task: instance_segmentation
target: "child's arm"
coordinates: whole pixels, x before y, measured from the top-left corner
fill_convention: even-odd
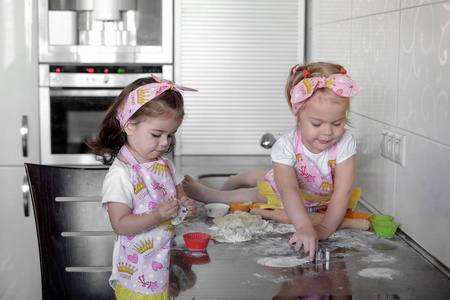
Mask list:
[[[307,212],[299,193],[298,183],[294,167],[278,163],[273,163],[274,169],[274,178],[281,196],[284,207],[285,210],[289,219],[294,226],[296,231],[289,241],[289,244],[296,243],[295,250],[299,251],[303,245],[305,253],[309,253],[310,260],[313,260],[315,253],[318,248],[318,239],[317,234],[307,214]]]
[[[319,225],[315,226],[320,240],[326,239],[335,232],[337,228],[342,221],[347,209],[349,203],[353,188],[355,173],[355,155],[336,165],[334,180],[334,191],[324,217]]]
[[[182,184],[178,184],[176,187],[177,194],[178,198],[182,201],[183,204],[186,208],[188,212],[187,216],[185,217],[189,218],[196,214],[197,208],[197,202],[194,200],[190,198],[188,198],[182,186]]]
[[[178,205],[176,200],[171,202],[163,202],[157,205],[158,206],[147,214],[138,215],[132,214],[132,209],[126,204],[115,202],[108,202],[108,211],[112,227],[115,233],[119,235],[133,235],[138,234],[162,222],[170,220],[173,215],[177,213]]]

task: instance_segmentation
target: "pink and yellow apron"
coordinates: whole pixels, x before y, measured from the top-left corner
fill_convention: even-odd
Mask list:
[[[170,263],[170,242],[175,233],[175,227],[168,221],[159,224],[139,234],[132,236],[119,236],[119,244],[118,263],[115,267],[117,272],[117,278],[121,286],[138,293],[155,295],[167,292],[168,288],[169,271]],[[164,201],[173,201],[177,198],[175,186],[172,177],[169,162],[159,156],[157,161],[147,163],[139,164],[125,145],[120,150],[132,166],[134,172],[132,180],[134,189],[133,206],[133,214],[139,215],[144,214],[152,210],[160,203]]]
[[[334,189],[333,180],[336,165],[337,149],[337,142],[328,148],[328,174],[322,174],[316,164],[305,155],[302,141],[300,131],[297,129],[295,147],[296,161],[294,165],[295,172],[298,180],[298,184],[300,191],[300,195],[303,200],[304,206],[315,211],[321,208],[327,207]],[[258,182],[259,192],[268,199],[268,203],[260,206],[263,209],[276,209],[283,208],[280,194],[275,182],[273,169],[264,176],[264,182]]]

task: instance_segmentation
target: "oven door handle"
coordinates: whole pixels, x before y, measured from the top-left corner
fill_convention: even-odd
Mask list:
[[[54,89],[50,88],[50,97],[55,96],[78,97],[117,97],[122,91],[122,89]]]
[[[29,199],[30,195],[29,190],[30,190],[29,185],[27,178],[27,176],[24,176],[24,178],[22,188],[23,197],[24,211],[24,215],[25,217],[29,217]]]
[[[22,118],[22,125],[20,129],[20,131],[22,138],[22,149],[23,157],[27,157],[28,155],[28,117],[25,115],[23,115]]]

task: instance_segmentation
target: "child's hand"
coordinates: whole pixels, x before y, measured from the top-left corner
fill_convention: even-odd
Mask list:
[[[295,247],[295,251],[299,251],[303,247],[305,253],[309,254],[310,261],[314,260],[315,253],[318,249],[318,238],[317,234],[315,230],[312,226],[306,226],[303,228],[299,228],[293,235],[288,242],[290,246],[294,243],[296,243]]]
[[[173,216],[177,214],[178,210],[178,203],[177,201],[167,202],[164,201],[157,205],[155,209],[153,211],[155,217],[158,221],[159,223],[170,220]]]
[[[188,212],[186,218],[189,218],[196,214],[197,208],[197,202],[194,200],[185,196],[181,196],[181,200],[184,207],[185,206]]]

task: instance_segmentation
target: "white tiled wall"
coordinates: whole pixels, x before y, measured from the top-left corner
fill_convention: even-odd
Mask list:
[[[401,229],[444,264],[450,266],[450,140],[450,1],[402,0],[339,0],[309,0],[307,4],[307,61],[321,61],[338,62],[346,67],[350,76],[363,86],[363,92],[352,100],[352,113],[353,132],[357,138],[357,173],[355,185],[362,188],[362,197],[380,212],[392,214],[401,225]],[[384,128],[406,135],[406,166],[400,166],[382,157],[380,151],[381,131]]]

